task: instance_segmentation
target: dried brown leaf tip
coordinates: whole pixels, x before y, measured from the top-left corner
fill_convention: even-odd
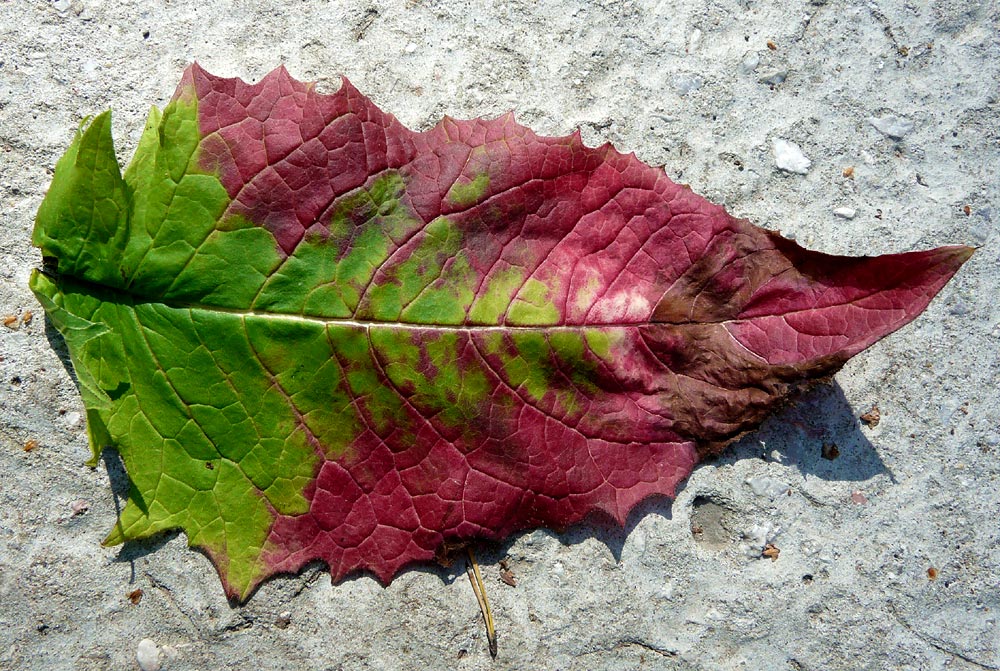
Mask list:
[[[780,553],[780,549],[776,547],[773,543],[767,543],[762,551],[762,556],[770,558],[772,562],[776,562],[778,558]]]
[[[880,411],[877,405],[873,405],[871,409],[860,416],[861,421],[865,423],[868,427],[873,428],[879,424],[881,416]]]
[[[26,452],[30,452],[34,450],[39,447],[39,441],[34,439],[28,439],[24,444],[22,449]]]
[[[126,596],[133,605],[137,605],[141,600],[143,596],[143,589],[137,588],[129,592]]]

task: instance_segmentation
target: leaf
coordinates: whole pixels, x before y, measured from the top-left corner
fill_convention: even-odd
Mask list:
[[[560,138],[539,137],[507,115],[494,120],[444,121],[423,134],[406,129],[345,81],[337,94],[323,96],[278,68],[256,85],[215,77],[193,64],[162,114],[153,108],[131,165],[120,175],[106,112],[77,134],[38,213],[33,239],[46,258],[47,270],[33,274],[30,285],[67,342],[87,411],[94,460],[106,445],[117,445],[131,480],[129,501],[105,543],[114,544],[178,527],[213,559],[229,596],[243,600],[267,577],[321,558],[336,579],[361,568],[388,582],[404,565],[432,559],[444,545],[541,526],[562,528],[600,510],[622,524],[631,507],[652,494],[671,496],[696,463],[752,429],[799,387],[832,375],[849,357],[916,317],[972,252],[965,246],[863,259],[822,255],[734,217],[630,155],[582,145],[579,133]]]

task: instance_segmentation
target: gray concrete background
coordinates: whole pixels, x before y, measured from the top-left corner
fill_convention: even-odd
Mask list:
[[[797,1],[533,2],[199,2],[195,0],[0,0],[0,316],[35,317],[0,329],[0,669],[131,669],[142,638],[164,669],[972,669],[1000,669],[1000,410],[998,217],[1000,14],[995,3],[960,0]],[[462,568],[407,570],[386,589],[364,576],[333,586],[321,567],[271,581],[244,608],[229,607],[210,562],[176,534],[121,549],[98,546],[114,520],[125,476],[113,467],[88,468],[80,398],[25,281],[40,255],[28,244],[34,213],[80,118],[112,107],[120,159],[131,157],[150,104],[164,105],[186,64],[195,59],[214,73],[256,80],[281,62],[297,77],[336,87],[340,73],[412,128],[427,128],[446,113],[457,117],[494,116],[513,108],[521,122],[544,134],[564,134],[579,126],[589,145],[609,140],[739,214],[825,252],[871,254],[965,242],[982,248],[919,320],[849,362],[833,386],[818,389],[716,461],[699,467],[674,502],[649,501],[622,532],[597,523],[562,534],[534,531],[480,551],[500,634],[500,657],[490,661],[474,597]],[[779,150],[784,171],[776,166],[775,140],[794,143],[810,163]],[[874,403],[882,410],[882,423],[870,429],[857,420]],[[498,561],[507,557],[518,587],[500,583]],[[767,541],[781,549],[777,562],[759,556]],[[820,457],[824,443],[841,451],[834,462]]]

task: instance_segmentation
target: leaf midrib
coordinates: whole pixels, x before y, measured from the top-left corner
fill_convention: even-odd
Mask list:
[[[648,326],[658,323],[646,321],[606,323],[531,325],[446,324],[409,322],[382,320],[364,320],[342,317],[309,316],[298,314],[234,308],[195,302],[154,299],[124,289],[52,272],[39,267],[38,272],[47,277],[63,289],[66,281],[87,292],[113,295],[121,302],[133,305],[155,304],[178,310],[196,310],[279,321],[293,321],[303,323],[362,328],[380,327],[418,330],[497,332],[522,331],[578,331],[582,329],[607,328],[624,328]],[[108,300],[103,295],[100,300]]]
[[[362,328],[394,328],[419,331],[470,332],[525,332],[538,331],[567,332],[585,329],[618,328],[637,328],[655,326],[702,326],[715,325],[726,326],[730,324],[764,318],[779,317],[784,319],[792,315],[816,309],[811,307],[793,310],[782,313],[756,315],[749,317],[695,321],[652,321],[535,325],[441,324],[378,320],[361,320],[352,318],[311,316],[291,313],[271,312],[249,309],[241,309],[194,302],[157,300],[134,293],[126,289],[106,285],[52,272],[39,267],[38,272],[47,277],[60,286],[65,279],[84,289],[114,294],[135,305],[146,304],[155,304],[178,310],[197,310],[280,321]],[[898,287],[894,285],[882,288],[852,300],[839,302],[824,307],[841,307],[845,305],[856,305],[862,300]]]

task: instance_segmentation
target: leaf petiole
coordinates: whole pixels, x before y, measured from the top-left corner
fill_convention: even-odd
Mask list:
[[[474,592],[480,607],[483,617],[485,625],[491,657],[496,658],[497,654],[497,638],[492,614],[486,594],[485,587],[481,577],[477,560],[471,548],[467,548],[469,563],[469,568],[467,572]]]

